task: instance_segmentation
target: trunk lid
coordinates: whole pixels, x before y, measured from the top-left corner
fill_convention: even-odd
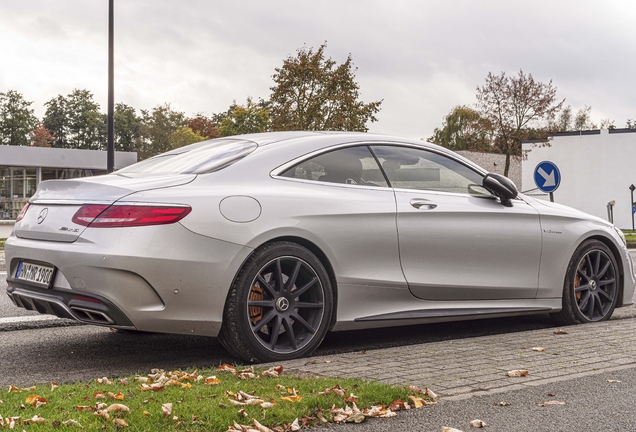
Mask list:
[[[16,237],[37,240],[64,242],[74,242],[87,227],[73,223],[71,218],[83,204],[105,204],[109,205],[132,193],[150,190],[183,185],[192,181],[197,176],[192,174],[160,175],[122,175],[112,174],[108,175],[68,180],[51,180],[40,183],[36,192],[30,201],[30,206],[23,219],[16,223],[14,232]]]

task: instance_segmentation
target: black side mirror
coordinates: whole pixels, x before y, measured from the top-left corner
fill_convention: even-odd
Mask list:
[[[514,183],[508,178],[496,173],[489,173],[483,178],[482,186],[495,196],[499,197],[502,204],[507,207],[512,207],[512,202],[510,201],[518,196],[518,191]]]

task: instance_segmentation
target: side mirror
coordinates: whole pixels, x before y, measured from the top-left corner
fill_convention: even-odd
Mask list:
[[[514,183],[508,178],[496,173],[488,173],[484,178],[482,184],[484,188],[494,195],[500,198],[502,204],[507,207],[512,207],[512,202],[510,201],[518,196],[518,191]]]

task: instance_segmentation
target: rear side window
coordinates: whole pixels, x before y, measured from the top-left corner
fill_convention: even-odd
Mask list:
[[[140,162],[117,171],[118,174],[140,173],[149,174],[203,174],[220,170],[235,163],[248,155],[257,148],[257,144],[251,141],[230,139],[215,139],[201,142],[179,148]]]
[[[366,146],[358,146],[333,151],[316,156],[297,165],[281,174],[284,177],[322,182],[357,185],[389,187],[376,160]]]

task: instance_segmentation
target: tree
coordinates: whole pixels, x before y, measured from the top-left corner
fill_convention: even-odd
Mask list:
[[[571,105],[566,106],[559,115],[556,125],[557,132],[565,132],[571,130],[572,120],[572,110]]]
[[[190,127],[185,126],[177,129],[169,136],[169,141],[173,149],[181,147],[198,142],[205,140],[206,138],[197,133],[193,131]]]
[[[142,120],[137,114],[135,108],[132,107],[123,103],[116,103],[114,111],[114,143],[116,151],[124,151],[131,152],[136,150],[141,134]]]
[[[46,111],[43,120],[43,125],[54,135],[54,140],[52,143],[52,147],[63,148],[69,148],[70,146],[68,139],[69,120],[67,114],[67,101],[65,97],[59,94],[58,96],[45,103]]]
[[[604,118],[602,119],[601,120],[599,126],[600,129],[616,129],[615,123],[614,121],[609,119],[610,118]]]
[[[38,126],[30,132],[30,145],[36,147],[50,147],[55,140],[55,138],[50,132],[42,123],[38,123]]]
[[[556,93],[557,89],[552,84],[551,80],[547,83],[536,82],[531,74],[524,74],[521,69],[518,75],[509,77],[503,72],[498,76],[488,73],[485,86],[477,87],[477,106],[483,116],[492,122],[496,134],[495,139],[495,147],[507,156],[503,175],[508,175],[511,156],[521,156],[521,142],[531,134],[543,130],[546,138],[549,131],[548,125],[553,122],[565,100],[557,102]]]
[[[356,69],[353,65],[350,53],[345,62],[339,65],[333,60],[324,56],[325,42],[314,52],[313,48],[300,48],[295,57],[290,56],[283,61],[282,67],[276,68],[273,77],[275,85],[271,87],[272,93],[270,98],[271,110],[272,130],[337,130],[368,131],[366,123],[378,121],[375,115],[379,112],[382,101],[371,102],[366,104],[359,100],[359,86],[355,79]]]
[[[195,116],[195,117],[188,119],[186,123],[189,128],[194,132],[205,138],[210,139],[217,138],[219,134],[216,122],[200,113]]]
[[[584,108],[579,109],[576,114],[574,118],[574,130],[578,131],[587,130],[597,129],[597,127],[591,120],[591,111],[592,107],[585,105]]]
[[[457,106],[445,117],[444,122],[441,128],[435,128],[433,135],[427,139],[427,141],[453,150],[465,150],[486,152],[492,150],[492,125],[488,120],[481,116],[479,112],[467,106]]]
[[[141,117],[142,121],[141,132],[141,136],[136,147],[138,154],[138,159],[142,160],[173,149],[170,139],[171,134],[181,127],[185,125],[185,116],[183,112],[173,110],[169,103],[161,105],[158,105],[149,112],[145,110],[141,110]]]
[[[10,90],[5,93],[0,93],[0,144],[5,145],[29,145],[30,141],[30,133],[36,126],[38,122],[30,106],[32,102],[26,101],[21,93],[13,90]]]
[[[219,136],[228,136],[252,133],[264,132],[268,130],[270,118],[269,111],[260,104],[255,104],[249,96],[245,106],[236,104],[236,101],[231,105],[227,115],[223,117],[218,129]]]
[[[106,148],[106,125],[104,115],[99,112],[99,105],[94,101],[92,92],[85,90],[76,89],[66,96],[59,95],[45,103],[46,110],[43,122],[44,126],[54,135],[55,140],[52,144],[53,147],[102,150]]]

